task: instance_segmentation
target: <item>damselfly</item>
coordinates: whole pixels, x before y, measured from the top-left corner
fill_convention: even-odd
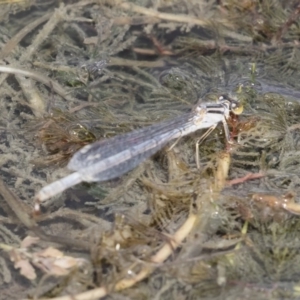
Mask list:
[[[35,210],[39,212],[39,203],[81,182],[95,182],[109,180],[120,176],[134,168],[152,155],[172,140],[186,135],[201,129],[209,128],[203,137],[205,137],[221,122],[223,123],[226,139],[230,142],[230,136],[227,121],[231,112],[235,114],[241,114],[244,108],[236,101],[227,96],[221,96],[216,103],[203,103],[200,101],[191,112],[182,115],[174,119],[126,133],[109,139],[101,140],[86,146],[74,154],[67,167],[75,172],[42,188],[36,196],[36,200]]]

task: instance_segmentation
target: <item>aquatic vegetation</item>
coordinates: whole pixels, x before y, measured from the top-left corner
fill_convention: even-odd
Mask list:
[[[87,127],[82,124],[71,114],[57,110],[54,110],[48,117],[44,117],[42,121],[38,124],[34,124],[35,139],[49,155],[41,159],[37,159],[33,162],[37,165],[47,166],[48,165],[58,165],[62,166],[66,164],[70,157],[77,151],[84,146],[93,142],[97,139],[95,136]]]
[[[157,294],[157,299],[225,299],[247,297],[258,299],[299,298],[299,145],[300,94],[299,89],[299,1],[187,1],[183,0],[150,2],[109,0],[105,1],[37,1],[0,1],[0,10],[11,12],[5,16],[0,13],[0,58],[1,120],[0,126],[1,176],[0,185],[1,203],[0,246],[3,254],[0,260],[0,282],[7,287],[0,299],[42,298],[67,299],[98,299],[105,296],[115,298],[148,299]],[[41,214],[32,216],[35,195],[43,187],[69,173],[64,166],[78,149],[97,140],[106,139],[173,118],[190,111],[201,97],[209,101],[224,93],[229,93],[244,105],[244,114],[237,116],[233,115],[227,120],[232,143],[226,143],[224,125],[217,126],[199,146],[199,169],[195,153],[195,143],[204,132],[196,132],[182,138],[174,145],[168,144],[151,158],[120,178],[101,183],[83,184],[43,203]]]

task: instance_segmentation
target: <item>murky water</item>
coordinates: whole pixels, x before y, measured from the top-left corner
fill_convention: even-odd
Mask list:
[[[95,289],[95,299],[100,298],[102,290],[114,286],[116,290],[111,298],[122,296],[137,299],[182,299],[286,299],[298,297],[299,241],[299,130],[300,104],[298,32],[297,9],[292,1],[282,6],[276,2],[216,4],[178,0],[173,3],[161,1],[150,7],[136,4],[92,1],[36,1],[0,3],[0,71],[1,107],[0,135],[1,213],[0,236],[2,252],[0,263],[1,299],[19,299],[33,296],[54,298],[64,295],[77,295]],[[245,106],[242,116],[231,116],[227,121],[233,143],[227,144],[221,124],[199,145],[200,170],[196,164],[195,143],[205,131],[195,132],[166,147],[133,170],[120,178],[100,183],[82,184],[42,203],[42,215],[31,218],[36,194],[42,187],[69,174],[66,165],[75,152],[87,144],[170,119],[190,111],[200,98],[213,103],[221,94],[229,94]],[[42,240],[21,242],[28,235],[39,236]],[[182,228],[190,228],[175,244]],[[169,255],[161,253],[172,244]]]

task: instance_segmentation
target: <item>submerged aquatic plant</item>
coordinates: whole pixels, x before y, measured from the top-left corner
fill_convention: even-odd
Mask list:
[[[299,103],[291,98],[299,98],[298,54],[299,26],[298,1],[190,1],[181,0],[142,4],[136,1],[82,1],[53,2],[37,1],[30,8],[30,18],[24,13],[6,16],[10,22],[1,24],[0,37],[2,115],[0,136],[1,174],[9,187],[0,181],[1,207],[1,247],[10,251],[0,260],[1,280],[8,287],[3,293],[13,291],[8,298],[32,297],[98,299],[105,296],[141,299],[155,294],[162,299],[237,298],[246,295],[256,299],[298,297],[299,261],[298,249],[299,207]],[[65,174],[61,166],[78,148],[98,138],[107,138],[178,116],[187,111],[205,94],[235,91],[245,108],[245,113],[229,122],[230,134],[238,143],[226,145],[221,125],[200,145],[200,169],[196,167],[194,143],[199,137],[197,133],[182,139],[170,150],[168,146],[128,175],[108,182],[82,186],[65,194],[61,199],[67,201],[45,206],[47,211],[34,219],[30,216],[34,194],[43,186]],[[32,279],[32,291],[13,281],[19,275]],[[28,137],[33,135],[29,124],[35,124],[36,138],[45,151],[36,150],[36,143],[28,143]],[[23,245],[28,230],[41,238],[38,244]],[[39,161],[53,166],[38,169],[30,162],[39,155]],[[54,248],[47,255],[43,249],[49,249],[49,241]],[[38,273],[46,276],[34,280],[32,275]],[[88,263],[83,266],[76,263],[83,258]],[[48,102],[52,103],[52,115],[48,113]],[[20,275],[15,272],[14,265],[19,267]],[[19,287],[24,297],[15,292]],[[62,248],[68,246],[68,255]]]

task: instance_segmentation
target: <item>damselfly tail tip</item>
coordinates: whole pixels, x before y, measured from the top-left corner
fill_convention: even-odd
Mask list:
[[[41,203],[48,199],[49,198],[47,194],[47,193],[44,192],[44,188],[43,188],[35,195],[34,200],[34,202],[33,215],[36,216],[41,214]]]
[[[33,214],[34,218],[35,216],[39,216],[41,213],[40,203],[41,203],[39,199],[36,197],[35,198],[34,202],[35,201],[33,210]]]

